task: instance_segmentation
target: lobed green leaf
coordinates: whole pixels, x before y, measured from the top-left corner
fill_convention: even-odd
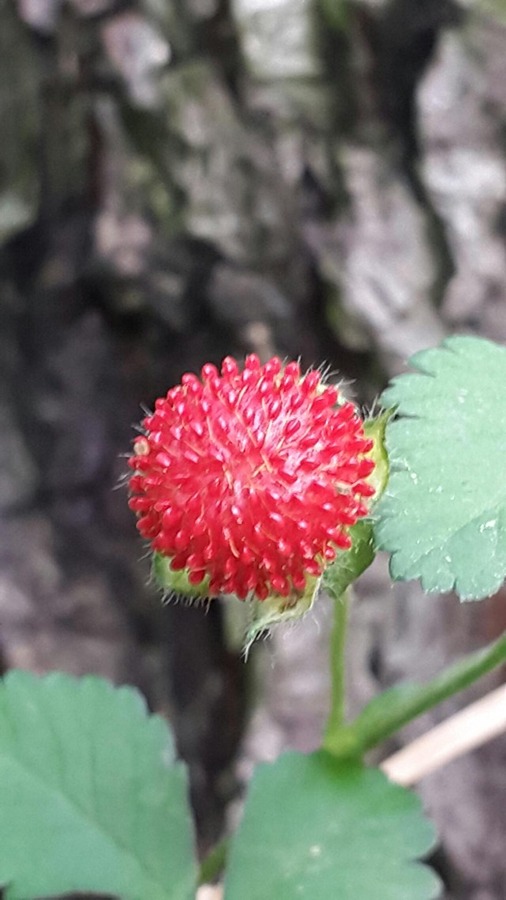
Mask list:
[[[393,579],[419,579],[426,591],[456,591],[462,599],[480,599],[498,591],[506,575],[506,348],[480,338],[459,336],[447,339],[441,347],[416,354],[409,363],[417,371],[396,377],[381,397],[382,406],[396,408],[398,416],[387,425],[386,442],[390,465],[388,486],[376,509],[375,535],[377,546],[391,553],[390,569]]]
[[[175,759],[171,733],[159,716],[149,716],[142,697],[134,688],[116,688],[102,679],[90,676],[79,680],[57,672],[42,679],[23,671],[12,671],[0,684],[0,883],[6,887],[5,900],[23,900],[75,891],[108,893],[129,900],[190,900],[195,897],[196,869],[185,771]]]
[[[350,761],[338,761],[324,751],[307,756],[289,752],[272,764],[260,766],[255,773],[241,826],[232,844],[225,884],[225,900],[294,900],[299,897],[314,900],[373,898],[377,900],[433,900],[441,894],[439,881],[432,871],[416,860],[434,846],[434,831],[422,814],[420,801],[414,794],[390,782],[381,772]]]

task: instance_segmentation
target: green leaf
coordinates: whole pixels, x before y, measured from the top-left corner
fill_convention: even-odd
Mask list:
[[[380,771],[366,768],[355,762],[339,762],[323,751],[309,756],[289,752],[271,765],[260,765],[254,776],[242,824],[231,848],[225,887],[225,900],[294,900],[299,897],[315,900],[433,900],[440,895],[439,880],[426,866],[413,861],[434,847],[434,830],[422,814],[420,801],[415,795],[389,781]]]
[[[418,372],[397,376],[381,397],[382,406],[397,408],[398,417],[387,425],[387,447],[390,463],[390,475],[388,487],[376,510],[375,534],[378,547],[392,553],[390,568],[393,579],[419,579],[426,591],[457,591],[462,599],[479,599],[492,594],[500,587],[506,575],[506,348],[480,338],[459,336],[447,339],[441,347],[416,354],[409,363]]]
[[[74,891],[110,893],[126,900],[187,900],[195,896],[196,866],[193,855],[193,835],[186,795],[186,778],[182,765],[175,762],[171,734],[161,717],[148,715],[141,694],[130,688],[116,688],[95,676],[79,680],[59,673],[40,678],[26,672],[15,671],[8,674],[0,685],[0,883],[6,885],[6,900],[22,900]]]

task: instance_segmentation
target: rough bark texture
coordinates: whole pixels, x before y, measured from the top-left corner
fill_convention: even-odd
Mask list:
[[[110,0],[0,0],[0,463],[0,665],[91,672],[140,685],[154,707],[172,714],[182,754],[190,761],[202,846],[216,839],[225,808],[237,788],[231,765],[252,707],[238,773],[243,779],[255,761],[288,746],[315,747],[328,703],[325,664],[329,612],[323,601],[304,624],[277,634],[257,653],[255,699],[236,646],[228,613],[215,603],[208,615],[180,604],[161,609],[122,490],[115,490],[142,402],[148,405],[184,372],[227,353],[300,356],[307,365],[325,360],[354,382],[355,397],[367,404],[411,352],[462,329],[506,341],[506,147],[506,22],[500,10],[444,0],[148,0],[121,3]],[[353,708],[394,679],[432,674],[445,662],[504,630],[504,597],[461,608],[453,598],[423,598],[415,585],[390,588],[382,560],[362,580],[354,615],[350,663]],[[451,900],[502,900],[506,896],[504,742],[500,740],[422,783],[420,791],[441,832],[440,866]],[[440,710],[406,732],[408,738],[445,712]]]

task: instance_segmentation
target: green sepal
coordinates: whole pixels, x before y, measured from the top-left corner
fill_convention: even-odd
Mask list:
[[[353,543],[349,550],[339,553],[335,561],[326,568],[323,577],[323,584],[327,592],[334,597],[340,597],[351,584],[370,566],[374,559],[375,553],[373,526],[371,519],[367,518],[360,521],[350,528],[349,533]],[[369,454],[375,462],[375,467],[368,480],[372,484],[376,491],[371,504],[372,509],[384,490],[388,480],[388,458],[385,446],[385,431],[391,412],[384,412],[379,417],[367,420],[364,424],[364,430],[368,438],[374,441],[373,447]]]
[[[323,575],[323,586],[329,595],[336,598],[341,597],[349,586],[370,566],[374,559],[375,554],[372,523],[368,520],[362,520],[350,529],[349,533],[352,540],[352,546],[349,550],[339,553],[335,561],[327,567]]]
[[[207,575],[202,582],[196,585],[191,583],[188,578],[188,570],[185,569],[176,571],[171,568],[171,558],[155,552],[152,558],[152,571],[154,579],[162,590],[167,594],[171,593],[180,594],[191,598],[200,599],[205,599],[209,597],[209,578]]]
[[[296,592],[286,598],[276,594],[268,596],[264,601],[250,600],[251,620],[245,636],[244,653],[247,655],[256,638],[263,632],[268,631],[272,626],[283,623],[295,621],[303,617],[312,607],[317,595],[321,580],[319,577],[308,576],[304,593]]]
[[[373,506],[383,493],[387,484],[389,475],[389,461],[386,446],[386,428],[393,414],[393,410],[387,409],[378,416],[374,418],[369,419],[364,422],[364,431],[367,438],[373,440],[373,446],[367,455],[371,457],[375,463],[375,467],[368,480],[374,487],[376,492],[372,500]]]

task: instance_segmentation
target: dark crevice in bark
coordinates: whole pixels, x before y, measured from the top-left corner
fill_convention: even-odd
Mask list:
[[[393,0],[383,12],[359,8],[350,13],[349,27],[351,33],[355,32],[356,50],[366,61],[362,61],[360,96],[356,97],[357,88],[349,83],[345,95],[348,99],[346,122],[348,132],[369,135],[376,133],[376,139],[385,145],[385,152],[391,155],[399,172],[404,175],[415,199],[425,213],[427,224],[427,239],[435,263],[436,275],[432,290],[433,303],[437,308],[441,304],[447,285],[456,270],[447,237],[445,224],[436,210],[420,173],[420,146],[416,102],[417,88],[433,57],[442,30],[460,25],[463,17],[462,9],[452,0]],[[346,62],[343,86],[350,77],[349,43]],[[339,35],[340,41],[345,43],[350,38]],[[371,122],[377,122],[375,130],[371,131]]]
[[[223,832],[225,808],[236,792],[237,786],[231,768],[241,738],[245,720],[249,672],[240,653],[227,649],[225,640],[222,608],[217,600],[211,600],[205,610],[202,604],[173,601],[164,610],[163,627],[167,645],[169,673],[175,712],[174,723],[179,751],[190,767],[193,799],[202,852],[208,850]]]
[[[394,132],[400,139],[401,151],[400,170],[404,171],[416,200],[424,210],[427,220],[427,238],[436,266],[436,276],[432,290],[432,298],[436,308],[441,305],[447,286],[456,269],[447,239],[445,223],[434,207],[420,173],[420,147],[417,118],[416,97],[418,85],[432,59],[440,33],[445,29],[462,24],[463,10],[452,0],[395,0],[387,8],[386,12],[370,30],[371,43],[375,51],[381,106],[385,120],[390,122]]]

